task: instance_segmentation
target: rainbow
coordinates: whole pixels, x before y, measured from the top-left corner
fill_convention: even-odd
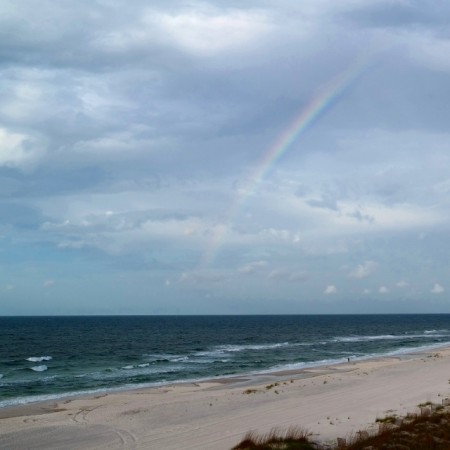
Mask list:
[[[336,104],[338,99],[342,97],[367,71],[371,65],[368,58],[359,59],[328,83],[300,112],[269,148],[263,153],[262,157],[246,180],[243,188],[239,190],[237,195],[225,214],[222,224],[215,227],[208,245],[201,258],[198,269],[204,269],[210,266],[224,241],[225,236],[242,207],[244,202],[251,194],[255,192],[259,184],[274,165],[287,151],[295,141],[311,127],[321,117]]]

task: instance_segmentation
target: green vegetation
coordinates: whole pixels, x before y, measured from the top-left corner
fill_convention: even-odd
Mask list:
[[[340,438],[335,445],[322,444],[312,441],[310,433],[299,427],[290,428],[284,433],[274,430],[265,435],[257,435],[252,432],[248,433],[240,443],[231,450],[376,450],[398,450],[402,449],[417,450],[450,450],[450,407],[444,407],[428,403],[420,405],[420,414],[409,414],[405,417],[401,418],[391,415],[376,421],[379,425],[378,433],[371,433],[367,431],[362,431],[347,439]]]
[[[301,428],[297,427],[291,427],[284,433],[278,430],[272,430],[269,434],[259,435],[250,431],[239,444],[232,449],[234,450],[271,450],[275,449],[280,450],[316,450],[317,446],[309,440],[309,434]]]
[[[253,394],[258,392],[258,390],[256,389],[247,389],[242,393],[247,394]]]
[[[382,418],[378,418],[376,419],[376,423],[387,424],[395,424],[397,420],[397,417],[393,415],[390,415]]]

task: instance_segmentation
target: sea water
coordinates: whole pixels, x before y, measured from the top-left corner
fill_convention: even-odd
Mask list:
[[[0,407],[73,395],[145,386],[158,386],[171,383],[270,371],[305,368],[314,366],[382,356],[407,354],[423,349],[431,349],[450,344],[450,315],[302,315],[266,316],[153,316],[57,317],[0,317]]]

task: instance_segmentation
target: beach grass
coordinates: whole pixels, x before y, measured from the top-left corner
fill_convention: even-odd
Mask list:
[[[309,433],[301,427],[291,427],[284,431],[276,429],[272,429],[269,433],[260,435],[251,431],[247,433],[242,441],[237,446],[233,447],[233,450],[268,450],[275,449],[298,450],[314,450],[318,447],[312,442],[311,443]]]
[[[450,450],[450,408],[429,403],[418,405],[418,412],[409,414],[405,417],[389,416],[377,419],[378,431],[360,431],[349,437],[343,438],[337,438],[335,443],[324,444],[311,439],[311,434],[306,430],[300,427],[291,427],[284,433],[277,429],[273,430],[266,434],[259,435],[253,432],[249,432],[238,445],[231,450],[378,450],[390,449],[395,450]]]

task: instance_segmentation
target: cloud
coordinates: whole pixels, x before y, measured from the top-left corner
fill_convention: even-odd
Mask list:
[[[435,283],[433,287],[430,292],[434,294],[441,294],[446,291],[445,290],[444,287],[439,284],[440,283]]]
[[[408,283],[406,281],[402,280],[398,282],[397,281],[396,286],[399,288],[404,288],[408,286]]]
[[[37,161],[43,154],[43,150],[37,141],[31,137],[24,134],[11,132],[4,128],[0,128],[0,166],[22,169],[28,169],[34,166]]]
[[[354,218],[361,222],[366,221],[370,223],[374,223],[376,221],[375,220],[374,216],[368,214],[364,214],[360,209],[356,208],[355,208],[354,212],[350,213],[347,214],[348,217]]]
[[[155,310],[170,303],[188,313],[197,312],[197,290],[218,287],[222,297],[209,297],[210,312],[228,311],[237,297],[246,313],[273,310],[292,298],[311,299],[317,293],[313,283],[303,280],[339,280],[344,266],[348,282],[377,276],[378,285],[390,286],[385,274],[408,277],[419,272],[414,291],[430,291],[426,281],[447,277],[445,253],[450,207],[448,106],[450,102],[449,39],[442,30],[449,17],[450,8],[430,1],[398,2],[367,0],[338,1],[224,2],[213,0],[187,2],[101,1],[57,2],[42,0],[36,9],[29,1],[3,0],[0,21],[0,83],[0,232],[4,277],[18,288],[8,294],[19,302],[21,311],[29,311],[30,301],[19,298],[19,279],[28,280],[29,286],[41,285],[46,273],[58,273],[73,286],[77,296],[95,302],[123,303],[118,274],[130,277],[130,299],[148,291],[149,280],[165,294],[155,294]],[[352,300],[364,287],[339,287],[339,306],[353,307]],[[72,290],[58,304],[58,311],[73,311]],[[149,313],[147,302],[136,300],[136,311]],[[412,289],[403,289],[401,297],[413,296]],[[335,82],[346,73],[348,84]],[[332,284],[324,292],[338,293]],[[407,287],[392,283],[392,290]]]
[[[329,285],[325,288],[324,293],[326,295],[330,295],[335,294],[337,293],[337,289],[336,286],[332,285]]]
[[[388,288],[385,286],[381,286],[378,291],[381,294],[386,294],[390,292],[389,288]]]
[[[320,208],[329,209],[334,211],[338,211],[338,206],[336,196],[329,192],[324,194],[323,194],[321,198],[319,199],[315,199],[307,200],[306,203],[310,206],[314,208]]]
[[[238,272],[242,274],[249,274],[254,273],[254,272],[267,266],[268,265],[267,261],[261,260],[257,260],[259,261],[254,261],[246,264],[238,269]]]
[[[352,19],[362,25],[384,29],[394,29],[399,30],[418,29],[422,32],[431,26],[441,23],[446,23],[450,16],[450,10],[446,4],[438,4],[429,0],[406,2],[394,2],[383,0],[378,2],[368,2],[365,4],[355,4],[352,9],[343,14],[347,19]]]
[[[161,13],[156,15],[151,13],[144,17],[144,23],[152,26],[161,27],[163,34],[174,40],[179,46],[188,51],[201,55],[216,55],[228,50],[238,49],[245,45],[253,42],[271,28],[264,14],[250,11],[241,10],[221,11],[210,7],[205,9],[183,13]]]
[[[352,278],[361,279],[366,278],[372,274],[377,270],[378,266],[377,262],[371,261],[367,261],[359,265],[353,270],[349,273],[349,277]]]
[[[308,273],[302,270],[285,269],[279,268],[281,269],[276,269],[270,272],[269,279],[291,282],[301,282],[306,281],[309,277]]]
[[[53,280],[47,280],[43,283],[42,287],[47,289],[48,288],[53,287],[51,286],[55,285],[55,281]]]

